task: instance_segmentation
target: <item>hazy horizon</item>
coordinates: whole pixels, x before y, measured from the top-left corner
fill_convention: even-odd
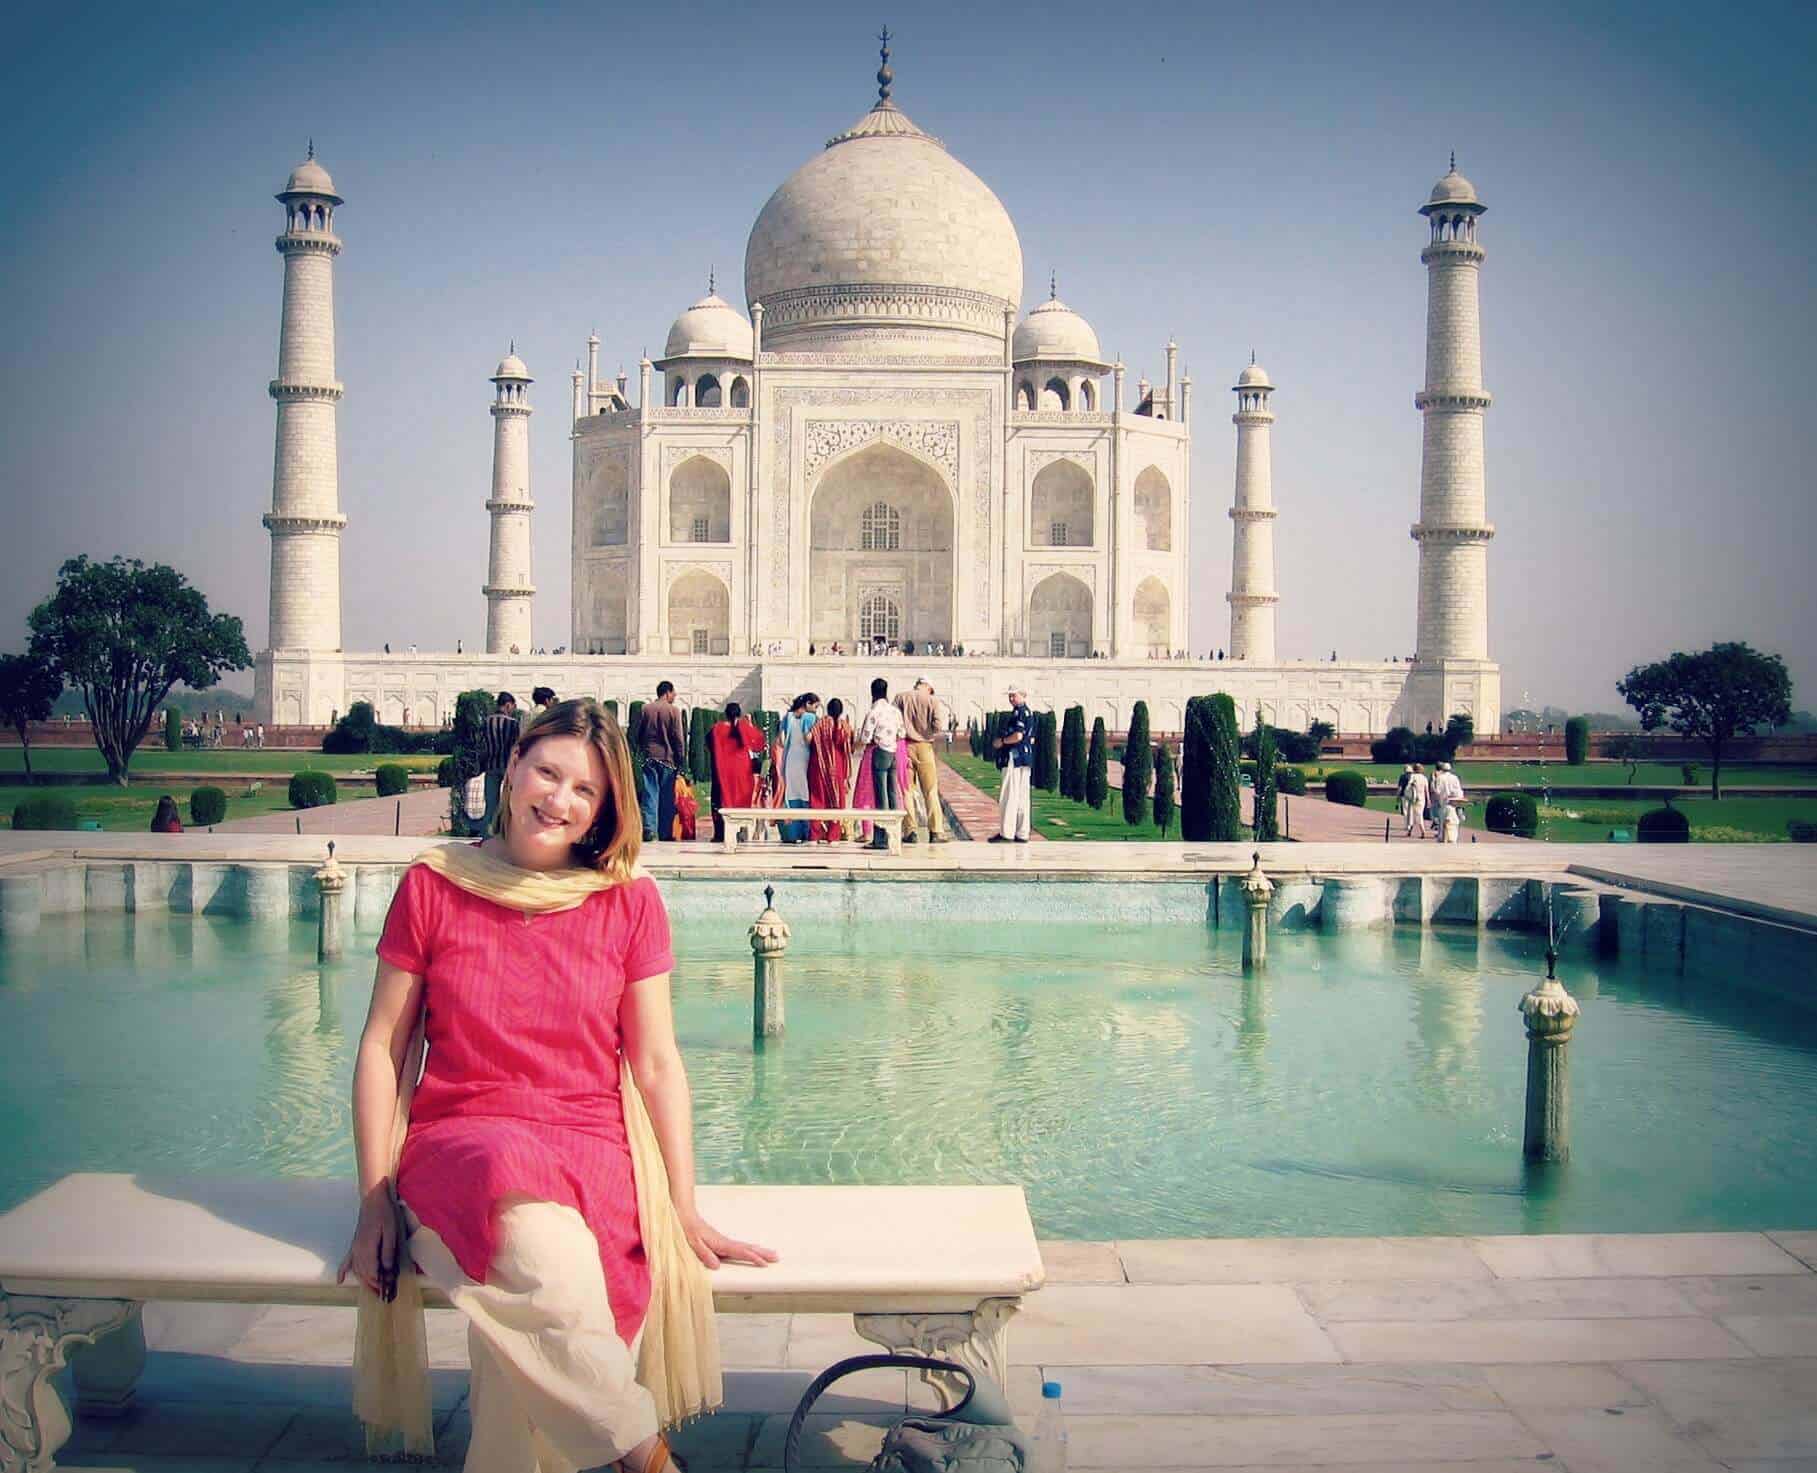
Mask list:
[[[277,191],[312,137],[342,196],[336,270],[344,634],[348,649],[483,647],[493,367],[512,339],[530,367],[538,645],[569,643],[569,373],[597,328],[603,374],[635,371],[716,268],[722,293],[741,306],[744,237],[769,193],[875,99],[876,28],[891,23],[896,102],[995,190],[1017,225],[1025,258],[1024,311],[1046,297],[1048,274],[1130,374],[1159,380],[1170,334],[1194,380],[1190,603],[1194,653],[1228,644],[1233,378],[1253,348],[1275,381],[1274,480],[1282,657],[1383,657],[1412,650],[1425,306],[1421,204],[1452,150],[1484,200],[1482,302],[1487,421],[1491,654],[1503,665],[1503,704],[1622,710],[1612,682],[1634,664],[1736,638],[1786,657],[1797,707],[1817,707],[1815,425],[1803,376],[1817,305],[1810,255],[1817,109],[1803,75],[1817,35],[1811,8],[1483,6],[1460,14],[1315,4],[1284,14],[1208,5],[1107,26],[1087,7],[963,7],[941,2],[901,15],[804,4],[612,17],[570,5],[512,14],[476,6],[36,10],[18,18],[0,109],[17,141],[0,262],[5,319],[5,503],[16,529],[0,550],[0,649],[23,647],[25,615],[76,552],[171,562],[264,645],[275,364],[282,282]]]

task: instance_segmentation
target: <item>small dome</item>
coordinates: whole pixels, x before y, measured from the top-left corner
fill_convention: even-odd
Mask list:
[[[496,380],[517,380],[525,382],[533,382],[525,364],[513,351],[500,362],[492,378]]]
[[[754,338],[752,325],[745,316],[714,292],[696,302],[676,319],[668,334],[665,349],[665,359],[691,356],[750,360],[753,356]]]
[[[339,200],[334,191],[333,181],[327,171],[314,158],[312,151],[310,156],[291,171],[283,194],[307,194],[323,196]]]
[[[1031,311],[1016,330],[1012,342],[1012,356],[1015,361],[1046,360],[1101,362],[1101,351],[1095,333],[1087,321],[1055,297]]]
[[[1242,369],[1235,387],[1239,389],[1253,387],[1272,388],[1273,386],[1265,370],[1253,361]]]
[[[1429,198],[1429,205],[1472,204],[1479,203],[1476,192],[1470,181],[1458,172],[1453,161],[1450,171],[1435,184]]]

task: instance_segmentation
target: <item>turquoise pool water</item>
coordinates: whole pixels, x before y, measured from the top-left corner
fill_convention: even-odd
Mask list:
[[[1525,1044],[1515,1002],[1541,968],[1535,939],[1517,934],[1402,930],[1356,938],[1277,934],[1266,980],[1243,979],[1236,936],[1192,926],[853,926],[799,921],[789,959],[786,1039],[757,1051],[749,1038],[750,959],[741,924],[690,922],[678,928],[677,1020],[694,1087],[702,1179],[745,1182],[1020,1182],[1043,1236],[1093,1238],[1729,1229],[1817,1223],[1817,1016],[1723,982],[1663,981],[1574,957],[1562,971],[1584,1008],[1573,1049],[1574,1159],[1564,1170],[1524,1172],[1519,1147]],[[273,1176],[351,1173],[347,1085],[371,979],[370,936],[344,964],[316,967],[313,926],[153,915],[47,919],[38,935],[0,943],[0,1208],[72,1170],[167,1170]]]

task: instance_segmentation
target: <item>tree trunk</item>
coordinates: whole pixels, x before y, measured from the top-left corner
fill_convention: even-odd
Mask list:
[[[34,780],[30,760],[28,724],[20,721],[16,726],[21,742],[22,757],[27,784],[31,784]]]
[[[1711,793],[1713,801],[1719,801],[1721,796],[1720,787],[1720,780],[1722,749],[1722,743],[1720,739],[1712,739],[1711,744],[1712,768]]]

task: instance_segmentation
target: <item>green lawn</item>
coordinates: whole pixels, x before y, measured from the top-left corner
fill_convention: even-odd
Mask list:
[[[416,770],[433,770],[441,759],[434,754],[388,755],[359,754],[327,756],[317,750],[299,749],[246,750],[235,748],[172,752],[165,749],[161,742],[140,746],[129,765],[134,776],[173,772],[195,773],[288,774],[307,768],[342,774],[372,771],[379,763],[397,763]],[[33,773],[62,774],[105,773],[105,764],[96,748],[50,748],[34,746],[30,757]],[[20,747],[0,747],[0,774],[23,774],[25,767]]]
[[[1787,820],[1794,819],[1817,823],[1817,798],[1726,798],[1716,803],[1706,798],[1674,799],[1673,806],[1684,812],[1690,824],[1692,842],[1771,842],[1787,840]],[[1625,828],[1633,835],[1641,813],[1660,805],[1651,800],[1598,799],[1562,799],[1540,807],[1540,839],[1553,842],[1606,842],[1611,828]],[[1468,798],[1469,826],[1481,826],[1487,792],[1472,792]],[[1366,806],[1382,813],[1397,811],[1392,795],[1371,795]]]
[[[1456,767],[1466,787],[1521,786],[1536,789],[1542,786],[1626,786],[1629,778],[1626,764],[1598,761],[1574,767],[1562,762],[1533,763],[1463,762]],[[1771,786],[1817,786],[1817,767],[1761,764],[1724,764],[1724,784]],[[1317,763],[1300,764],[1311,779],[1330,771],[1347,770],[1363,772],[1371,781],[1397,782],[1402,765],[1344,761],[1326,757]],[[1638,764],[1633,783],[1645,786],[1679,786],[1682,782],[1681,763],[1645,762]],[[1696,762],[1700,783],[1707,788],[1710,770],[1707,761]]]
[[[155,780],[132,783],[126,790],[107,786],[46,788],[18,782],[0,782],[0,823],[10,830],[14,805],[27,796],[57,791],[73,798],[79,819],[99,820],[104,831],[148,832],[159,797],[167,793],[175,800],[186,830],[191,827],[188,798],[193,785],[186,783],[161,783]],[[228,795],[226,818],[233,819],[289,809],[287,782],[267,782],[258,794]]]
[[[1104,809],[1098,810],[1059,795],[1037,789],[1032,793],[1031,824],[1033,831],[1053,840],[1158,841],[1164,837],[1150,820],[1137,827],[1128,826],[1123,819],[1120,792],[1113,788]],[[990,762],[972,757],[967,750],[957,749],[944,759],[959,773],[992,798],[998,796],[1000,771]],[[1177,812],[1165,837],[1176,842],[1179,836]]]

